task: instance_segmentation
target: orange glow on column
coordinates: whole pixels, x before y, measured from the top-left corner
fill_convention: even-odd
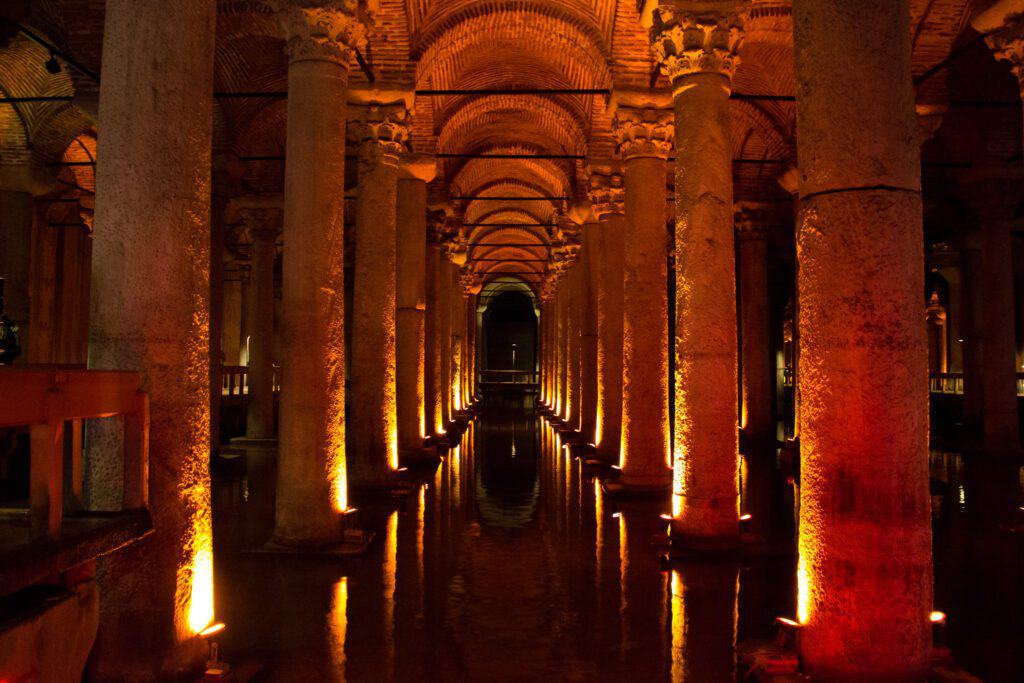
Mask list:
[[[330,441],[333,447],[325,450],[328,456],[327,469],[327,474],[330,490],[332,509],[336,512],[345,512],[348,508],[347,467],[345,452],[345,445],[344,426],[342,423],[338,428],[340,435],[335,435]]]
[[[798,558],[797,577],[797,586],[798,590],[797,599],[797,620],[802,625],[807,624],[809,617],[810,589],[809,576],[805,564],[805,554],[802,548]]]
[[[387,661],[389,665],[394,659],[394,626],[398,544],[398,530],[399,516],[398,511],[393,511],[388,518],[385,531],[384,548],[383,579],[384,589],[383,596],[385,608],[384,640],[387,648]]]
[[[193,544],[193,557],[191,565],[185,573],[183,579],[190,582],[190,593],[188,615],[188,629],[193,634],[198,634],[213,622],[214,615],[212,530],[205,524],[202,530],[197,531]]]
[[[671,664],[671,681],[683,681],[686,670],[684,657],[685,637],[685,628],[686,618],[682,576],[679,570],[672,569],[670,587],[671,595],[671,633],[672,641]]]

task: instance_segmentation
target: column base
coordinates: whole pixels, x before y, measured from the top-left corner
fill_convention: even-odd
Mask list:
[[[702,537],[685,534],[674,530],[669,534],[670,546],[670,557],[675,558],[728,559],[735,559],[740,556],[743,546],[740,534],[726,537]]]
[[[407,463],[414,464],[430,463],[440,459],[437,448],[433,445],[425,445],[418,448],[413,448],[401,449],[399,452],[399,462],[403,464]]]
[[[345,529],[341,542],[319,545],[314,544],[306,545],[284,542],[273,537],[262,546],[244,551],[247,553],[261,555],[280,555],[298,557],[338,557],[356,555],[365,551],[370,544],[374,536],[373,532],[357,529]]]
[[[624,500],[637,499],[652,499],[670,496],[671,490],[671,482],[661,483],[643,483],[624,481],[620,479],[612,481],[602,480],[602,487],[606,495],[614,499]]]

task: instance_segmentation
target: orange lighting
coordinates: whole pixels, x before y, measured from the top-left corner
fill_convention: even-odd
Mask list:
[[[203,528],[196,530],[194,541],[194,550],[190,570],[181,573],[191,575],[184,579],[190,580],[189,593],[188,627],[192,634],[201,634],[214,620],[213,569],[212,532],[206,524]]]
[[[669,514],[665,513],[663,513],[659,515],[660,519],[670,522],[673,520],[673,516]]]
[[[341,577],[334,586],[331,607],[328,617],[328,637],[331,645],[330,650],[334,666],[334,671],[339,680],[345,680],[346,655],[345,648],[347,633],[347,614],[348,592],[347,577]]]
[[[739,520],[744,522],[749,520],[752,519],[752,515],[748,513],[744,514],[739,517]]]
[[[932,611],[929,616],[930,622],[937,624],[946,624],[946,613],[939,611]]]
[[[777,617],[775,622],[781,625],[786,626],[792,628],[800,628],[800,624],[796,621],[785,617]]]
[[[801,624],[806,624],[809,616],[810,590],[810,585],[809,576],[805,564],[806,561],[804,553],[801,552],[798,559],[797,576],[797,586],[798,590],[797,601],[797,621]]]

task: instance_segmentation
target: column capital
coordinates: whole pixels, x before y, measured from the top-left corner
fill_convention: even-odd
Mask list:
[[[406,152],[409,138],[408,111],[403,105],[369,105],[351,107],[355,115],[350,123],[349,134],[350,140],[359,146],[360,163],[388,163],[398,167],[402,155]]]
[[[1011,71],[1018,80],[1019,89],[1024,93],[1024,43],[1024,14],[1011,14],[1003,18],[1003,29],[996,29],[995,33],[984,39],[986,43],[992,51],[997,60],[1008,61],[1011,65]]]
[[[679,79],[696,74],[716,74],[724,76],[729,84],[740,61],[738,51],[743,35],[741,4],[728,0],[721,2],[676,2],[659,2],[653,13],[653,24],[650,30],[651,48],[664,73],[674,85]]]
[[[619,154],[625,159],[644,157],[652,157],[667,159],[671,153],[674,136],[674,114],[672,110],[664,109],[639,108],[619,106],[615,112],[613,122],[613,131],[618,147]]]
[[[624,206],[625,190],[622,175],[612,173],[607,175],[599,174],[591,174],[588,183],[588,196],[592,204],[594,214],[600,218],[609,214],[624,214]]]
[[[240,210],[240,217],[253,243],[260,242],[275,242],[282,226],[283,212],[281,208],[267,207],[245,207]]]
[[[734,206],[734,223],[736,238],[739,242],[765,240],[772,217],[772,211],[770,205],[748,202],[736,202]]]
[[[366,43],[368,30],[374,22],[365,0],[269,0],[269,4],[275,11],[283,30],[290,62],[311,61],[327,61],[334,62],[347,69],[355,50]]]
[[[432,181],[437,176],[437,163],[435,158],[431,155],[410,153],[402,155],[400,162],[401,178],[409,180],[419,180],[425,183]]]

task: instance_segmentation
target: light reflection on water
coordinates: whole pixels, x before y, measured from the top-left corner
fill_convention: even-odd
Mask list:
[[[794,614],[796,565],[791,555],[760,555],[743,563],[662,563],[651,540],[664,532],[665,501],[620,503],[606,498],[592,474],[562,448],[559,436],[533,416],[506,412],[480,416],[435,471],[422,473],[422,485],[402,501],[357,501],[361,524],[378,535],[364,555],[347,559],[299,560],[238,552],[265,539],[273,524],[273,465],[265,459],[250,459],[246,473],[226,471],[215,474],[215,563],[218,618],[229,624],[221,649],[239,672],[259,681],[426,680],[622,680],[729,681],[735,673],[734,642],[771,636],[774,616]],[[1011,681],[1024,665],[1021,534],[1012,531],[1020,522],[1021,469],[967,464],[956,454],[936,453],[932,455],[936,559],[936,607],[950,615],[943,635],[961,664],[987,681]],[[744,469],[745,510],[754,511],[753,531],[771,545],[792,534],[797,477],[789,484],[770,456],[752,459]]]

